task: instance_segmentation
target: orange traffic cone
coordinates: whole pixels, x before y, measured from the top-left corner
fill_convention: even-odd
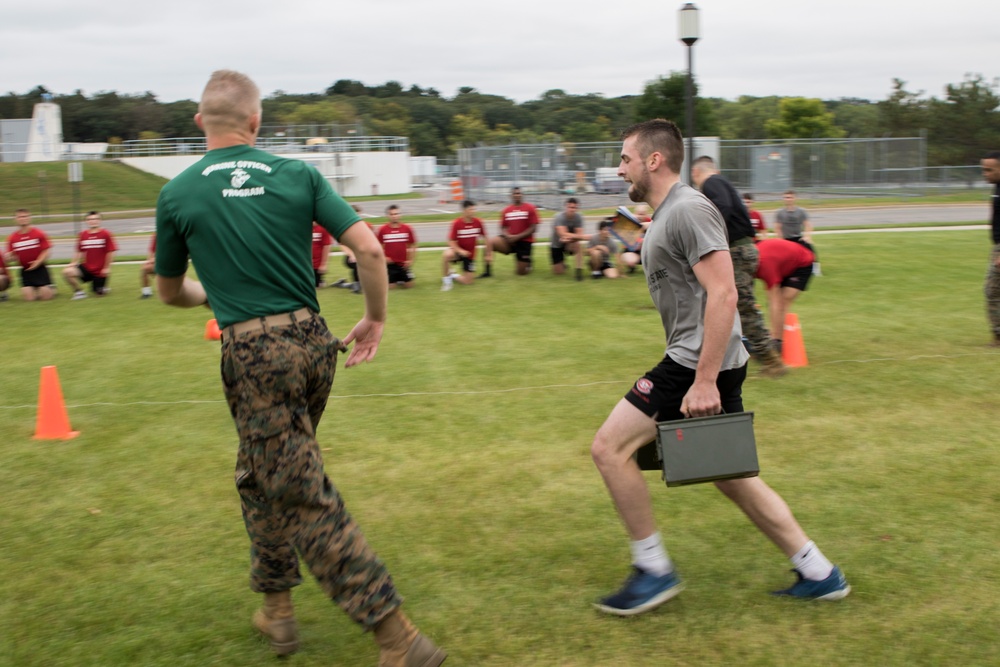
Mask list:
[[[782,358],[785,365],[792,367],[804,367],[808,365],[808,361],[797,314],[787,312],[783,329]]]
[[[221,336],[221,333],[216,319],[210,319],[206,324],[205,332],[204,336],[206,340],[220,340]]]
[[[60,384],[55,366],[46,366],[41,368],[41,374],[35,435],[33,439],[70,439],[78,436],[79,432],[71,431],[67,412]]]

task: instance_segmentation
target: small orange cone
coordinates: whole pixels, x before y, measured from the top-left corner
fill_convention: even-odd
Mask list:
[[[787,312],[783,329],[782,358],[785,365],[791,367],[804,367],[808,365],[808,361],[797,314]]]
[[[77,436],[79,432],[71,431],[67,412],[60,384],[55,366],[44,366],[41,371],[36,428],[34,439],[71,439]]]
[[[206,340],[220,340],[221,336],[221,333],[216,319],[210,319],[206,324],[205,332],[204,336]]]

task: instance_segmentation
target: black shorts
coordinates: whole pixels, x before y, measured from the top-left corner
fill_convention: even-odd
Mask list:
[[[107,277],[98,276],[91,272],[84,265],[78,265],[77,268],[80,274],[80,280],[85,283],[90,282],[94,293],[99,294],[103,293],[107,281]]]
[[[563,264],[565,259],[565,255],[568,254],[572,255],[576,253],[567,253],[565,246],[558,248],[554,247],[550,247],[551,262],[553,265],[558,264]]]
[[[52,284],[49,273],[46,265],[42,265],[32,270],[22,269],[20,278],[22,287],[31,287],[36,288],[45,287]]]
[[[532,262],[532,242],[524,240],[520,240],[511,244],[517,261],[530,265]]]
[[[667,421],[685,418],[680,409],[683,398],[693,384],[695,377],[695,370],[684,367],[666,356],[661,362],[636,382],[624,398],[646,415],[658,421]],[[743,412],[742,393],[742,386],[748,368],[744,365],[738,368],[720,372],[717,381],[723,412],[728,413]]]
[[[469,257],[464,257],[458,256],[454,259],[450,261],[452,264],[456,263],[461,262],[463,272],[468,273],[475,273],[475,263],[473,258]]]
[[[781,287],[791,287],[801,291],[806,291],[808,284],[813,273],[813,266],[811,264],[798,269],[789,276],[784,279],[781,283]]]
[[[389,283],[411,282],[414,278],[412,271],[400,264],[392,263],[394,264],[388,264],[388,277]]]

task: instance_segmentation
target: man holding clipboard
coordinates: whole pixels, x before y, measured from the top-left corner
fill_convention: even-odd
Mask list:
[[[666,354],[659,364],[636,382],[611,413],[593,439],[591,454],[630,536],[633,570],[620,590],[599,600],[594,607],[609,614],[628,616],[646,612],[674,597],[684,587],[656,529],[648,487],[632,455],[657,436],[657,422],[743,411],[741,392],[749,356],[741,342],[741,330],[736,308],[737,296],[724,222],[716,207],[700,193],[679,181],[684,154],[683,139],[676,124],[658,118],[625,129],[618,173],[629,185],[630,200],[648,203],[655,211],[642,247],[642,261],[650,294],[660,314],[667,340]],[[800,579],[778,594],[804,599],[843,599],[851,590],[845,578],[806,535],[782,498],[758,477],[718,480],[715,486],[740,507],[753,523],[789,557]]]

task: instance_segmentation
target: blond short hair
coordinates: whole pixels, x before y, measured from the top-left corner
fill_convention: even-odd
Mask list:
[[[218,70],[213,72],[203,92],[198,110],[201,115],[202,122],[206,129],[215,132],[222,132],[245,129],[251,116],[261,113],[260,91],[256,84],[246,75],[232,70]]]

